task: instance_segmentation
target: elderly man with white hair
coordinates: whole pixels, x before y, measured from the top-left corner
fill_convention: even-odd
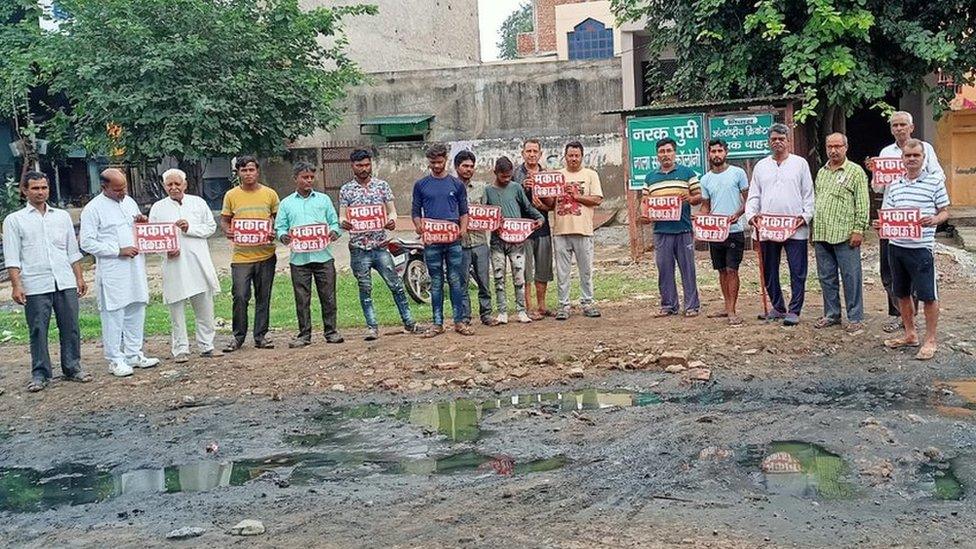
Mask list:
[[[186,300],[190,302],[196,319],[196,340],[201,357],[208,358],[222,355],[214,346],[214,295],[219,292],[219,282],[211,256],[207,238],[213,235],[216,230],[216,222],[208,205],[201,197],[186,194],[187,182],[185,173],[177,169],[170,169],[163,173],[163,185],[168,195],[151,206],[149,221],[156,223],[173,223],[178,227],[179,251],[168,253],[162,262],[163,285],[163,302],[169,306],[172,329],[172,351],[176,363],[188,362],[190,349],[188,339],[184,309]]]

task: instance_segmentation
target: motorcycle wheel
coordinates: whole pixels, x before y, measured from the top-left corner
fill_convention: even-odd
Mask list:
[[[431,283],[425,262],[420,259],[410,259],[407,264],[403,276],[403,281],[406,291],[414,301],[420,304],[425,304],[430,302],[431,297],[430,295]]]

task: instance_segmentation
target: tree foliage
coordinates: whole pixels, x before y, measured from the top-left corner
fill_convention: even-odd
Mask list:
[[[939,113],[953,97],[952,90],[935,86],[923,79],[940,68],[959,82],[972,82],[972,71],[976,64],[976,13],[970,0],[698,0],[691,2],[667,2],[660,0],[612,0],[612,8],[620,21],[647,21],[651,52],[675,51],[678,69],[671,73],[652,72],[651,78],[659,83],[662,96],[683,100],[711,100],[797,93],[805,99],[795,117],[802,122],[814,116],[822,132],[843,128],[843,120],[860,107],[892,108],[884,101],[887,95],[929,90]]]
[[[517,34],[531,32],[534,27],[534,19],[533,6],[531,2],[523,3],[505,19],[499,29],[499,38],[497,44],[500,58],[508,60],[516,59],[518,56],[517,43]]]
[[[91,152],[119,151],[125,161],[149,161],[172,155],[181,161],[242,153],[271,154],[282,151],[287,141],[336,124],[342,114],[340,105],[349,87],[362,81],[362,72],[344,53],[343,17],[377,13],[374,6],[325,7],[303,11],[296,0],[59,0],[69,17],[56,36],[57,70],[53,85],[71,99],[70,120],[80,142]]]

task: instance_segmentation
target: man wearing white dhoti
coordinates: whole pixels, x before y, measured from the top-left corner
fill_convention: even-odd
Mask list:
[[[176,363],[188,362],[190,350],[184,310],[185,302],[189,301],[194,311],[196,330],[196,341],[201,357],[210,358],[223,355],[220,351],[214,349],[214,295],[219,292],[219,281],[213,264],[207,239],[216,232],[216,223],[208,204],[201,197],[185,194],[187,184],[185,172],[173,168],[163,173],[163,184],[168,196],[156,202],[150,209],[149,221],[153,223],[174,223],[178,230],[179,250],[167,254],[162,263],[163,302],[169,307],[171,319],[172,351]]]
[[[101,173],[102,192],[91,200],[81,212],[80,248],[96,257],[96,275],[95,282],[101,318],[104,355],[109,362],[109,372],[120,377],[131,375],[134,368],[149,368],[159,364],[159,359],[146,357],[143,353],[145,309],[149,299],[145,262],[135,246],[134,223],[147,220],[131,197],[127,196],[127,179],[119,169],[110,168]]]

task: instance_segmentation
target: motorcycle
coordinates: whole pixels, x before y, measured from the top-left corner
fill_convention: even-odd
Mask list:
[[[420,304],[425,304],[430,302],[431,281],[423,255],[424,246],[422,242],[397,238],[389,241],[386,246],[392,256],[396,273],[400,276],[407,292],[414,301]]]

